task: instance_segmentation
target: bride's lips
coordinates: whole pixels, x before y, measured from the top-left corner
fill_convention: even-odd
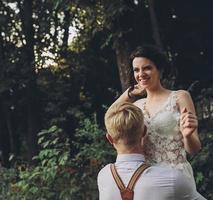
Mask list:
[[[140,79],[139,82],[140,83],[144,85],[145,84],[147,84],[150,78],[143,78],[145,79]]]

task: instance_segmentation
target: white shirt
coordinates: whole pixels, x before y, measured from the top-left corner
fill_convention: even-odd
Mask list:
[[[169,168],[157,166],[152,166],[145,170],[138,180],[135,185],[134,192],[134,200],[197,200],[205,200],[194,188],[190,180],[181,172],[177,170]],[[99,172],[98,177],[99,200],[121,200],[120,192],[112,176],[110,168],[110,164],[108,164]],[[140,154],[118,154],[115,165],[118,173],[126,187],[131,177],[135,171],[144,161],[144,156]]]

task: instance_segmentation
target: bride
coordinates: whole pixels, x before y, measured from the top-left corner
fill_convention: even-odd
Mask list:
[[[147,155],[147,164],[155,164],[168,166],[182,170],[191,180],[195,184],[192,168],[186,157],[186,151],[190,154],[195,154],[201,149],[201,145],[198,134],[198,123],[193,102],[189,93],[184,90],[172,91],[162,86],[161,81],[162,72],[170,65],[165,55],[155,46],[143,46],[135,49],[130,56],[132,73],[133,73],[136,84],[125,91],[115,102],[127,101],[132,102],[143,111],[145,124],[147,128],[147,133],[145,149],[145,155]],[[146,98],[142,98],[136,101],[134,97],[143,96],[146,92]]]

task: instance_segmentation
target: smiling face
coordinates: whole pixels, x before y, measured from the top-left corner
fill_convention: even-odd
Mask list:
[[[156,86],[156,84],[160,84],[159,72],[157,68],[154,63],[150,60],[144,57],[135,57],[132,62],[133,67],[134,77],[137,83],[144,87],[146,88],[144,89],[148,89]]]

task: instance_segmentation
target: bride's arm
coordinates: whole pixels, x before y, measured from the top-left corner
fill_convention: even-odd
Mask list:
[[[181,90],[179,91],[178,92],[178,104],[180,112],[181,112],[180,121],[181,132],[183,136],[184,147],[186,151],[190,154],[194,154],[198,152],[201,148],[201,145],[200,140],[198,134],[198,122],[194,106],[192,99],[188,91]]]
[[[133,102],[131,103],[135,102],[136,98],[134,97],[140,96],[141,96],[141,97],[145,95],[146,92],[145,89],[138,85],[133,86],[135,87],[131,87],[126,90],[112,105],[117,103],[124,102]]]

